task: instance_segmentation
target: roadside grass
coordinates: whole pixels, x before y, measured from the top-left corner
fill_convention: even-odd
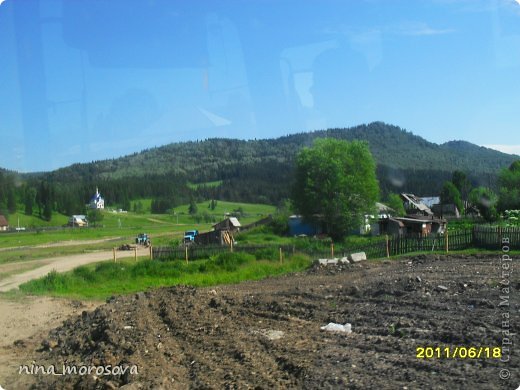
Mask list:
[[[123,294],[146,290],[152,288],[176,285],[188,285],[202,287],[224,284],[232,284],[247,280],[257,280],[272,276],[305,270],[311,263],[310,257],[296,253],[282,262],[269,260],[257,260],[254,255],[242,253],[223,253],[206,260],[200,260],[187,263],[180,261],[168,261],[164,262],[145,260],[134,261],[126,260],[119,262],[103,262],[91,265],[79,267],[70,272],[64,273],[51,272],[44,277],[22,284],[19,289],[25,294],[57,296],[75,298],[88,298],[103,299],[115,294]]]
[[[260,226],[252,229],[246,232],[240,233],[235,237],[237,244],[252,245],[280,244],[291,244],[296,240],[290,237],[284,237],[274,234],[268,227],[264,226]]]

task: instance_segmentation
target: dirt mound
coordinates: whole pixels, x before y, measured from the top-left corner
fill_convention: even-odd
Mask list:
[[[114,298],[94,311],[67,321],[43,342],[37,364],[105,366],[137,366],[138,374],[127,372],[114,375],[36,375],[37,388],[103,389],[124,386],[128,389],[185,388],[414,388],[516,388],[519,382],[519,361],[513,354],[509,363],[489,358],[417,358],[417,347],[458,347],[501,347],[503,339],[499,260],[486,258],[418,257],[406,260],[363,263],[334,269],[329,267],[315,268],[306,273],[211,289],[198,289],[181,286]],[[519,310],[518,293],[519,278],[511,279],[510,314],[514,317]],[[330,322],[353,325],[351,334],[325,332],[319,329]],[[513,376],[508,380],[501,380],[499,375],[504,368]],[[512,318],[510,332],[518,332],[518,324]]]

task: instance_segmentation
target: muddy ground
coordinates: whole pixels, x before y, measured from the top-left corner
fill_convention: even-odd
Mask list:
[[[34,388],[109,389],[122,386],[126,389],[191,388],[265,388],[436,389],[516,389],[520,383],[520,347],[516,346],[504,351],[503,360],[482,357],[473,359],[447,358],[417,359],[417,347],[450,347],[452,354],[455,347],[502,347],[504,312],[511,316],[507,330],[511,333],[518,333],[520,280],[516,272],[509,277],[509,306],[500,306],[501,284],[500,257],[495,258],[471,257],[418,256],[410,259],[359,263],[355,265],[316,267],[304,273],[237,285],[203,289],[176,287],[111,298],[106,304],[68,320],[49,334],[33,353],[35,365],[54,365],[59,372],[63,364],[81,366],[135,366],[139,374],[127,372],[121,375],[11,375],[4,386],[7,390],[33,381]],[[352,325],[352,334],[326,332],[319,329],[330,322]],[[23,341],[13,346],[24,351]]]

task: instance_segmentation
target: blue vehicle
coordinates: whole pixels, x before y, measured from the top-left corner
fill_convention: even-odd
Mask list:
[[[185,231],[184,236],[184,242],[187,243],[194,242],[195,240],[195,238],[198,234],[198,230],[188,230],[190,231]]]
[[[135,240],[136,244],[141,245],[143,245],[147,247],[150,246],[151,242],[149,236],[145,233],[139,233]]]

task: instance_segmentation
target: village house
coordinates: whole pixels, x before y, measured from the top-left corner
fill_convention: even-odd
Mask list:
[[[0,215],[0,231],[7,231],[9,229],[9,225],[7,220],[4,215]]]
[[[408,214],[404,217],[394,217],[388,214],[379,216],[378,227],[372,229],[373,232],[377,231],[378,234],[386,234],[394,236],[411,234],[425,236],[432,234],[444,234],[446,230],[446,220],[436,216],[430,208],[438,204],[439,197],[431,197],[421,198],[411,194],[402,193],[400,196],[403,201],[403,205]]]
[[[69,218],[68,222],[68,226],[69,226],[76,227],[74,226],[80,227],[84,227],[88,226],[88,222],[86,216],[84,215],[73,215]]]

